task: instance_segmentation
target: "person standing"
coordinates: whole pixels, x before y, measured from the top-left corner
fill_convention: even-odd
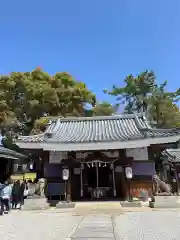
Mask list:
[[[20,186],[20,182],[19,180],[15,182],[12,189],[12,206],[13,210],[15,207],[15,210],[20,202],[20,190],[21,184]]]
[[[3,207],[2,206],[3,202],[1,197],[1,193],[5,186],[4,184],[0,183],[0,215],[3,215],[3,211],[2,213]]]
[[[8,181],[5,181],[4,185],[5,185],[3,189],[2,189],[0,193],[1,195],[0,194],[1,202],[1,216],[4,213],[9,213],[10,209],[10,202],[12,191],[12,189]]]
[[[25,187],[24,194],[24,198],[25,200],[28,196],[29,192],[28,184],[26,180],[24,181]]]
[[[20,202],[20,208],[18,209],[22,209],[21,208],[24,204],[24,193],[26,189],[26,185],[24,181],[23,180],[20,184],[19,198]]]

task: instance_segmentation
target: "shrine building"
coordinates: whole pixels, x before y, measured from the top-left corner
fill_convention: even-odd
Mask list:
[[[52,120],[44,133],[38,135],[28,136],[20,136],[16,142],[19,147],[32,152],[32,159],[36,166],[37,176],[46,178],[48,184],[54,189],[55,195],[61,195],[63,190],[64,182],[61,171],[65,168],[69,170],[69,177],[67,181],[67,198],[74,201],[85,200],[92,200],[91,193],[93,189],[101,189],[101,197],[105,199],[126,199],[128,192],[128,181],[125,174],[125,168],[129,165],[132,169],[131,194],[135,197],[140,197],[142,190],[146,191],[150,196],[152,191],[152,179],[156,172],[155,161],[163,150],[170,148],[176,148],[180,139],[180,129],[155,129],[151,127],[147,119],[141,114],[126,114],[113,116],[95,117],[61,118]]]

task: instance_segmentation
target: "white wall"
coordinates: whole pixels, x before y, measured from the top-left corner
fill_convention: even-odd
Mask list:
[[[67,152],[50,151],[49,156],[49,164],[60,164],[63,159],[67,159],[68,155]]]
[[[142,147],[144,148],[137,148],[133,149],[135,148],[126,149],[126,156],[129,157],[133,157],[134,160],[146,160],[150,159],[148,157],[148,148],[146,147]]]

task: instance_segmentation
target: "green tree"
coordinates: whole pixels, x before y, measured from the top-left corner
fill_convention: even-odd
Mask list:
[[[165,88],[167,84],[167,82],[164,83],[159,86],[157,86],[155,90],[149,98],[148,101],[149,107],[148,112],[149,110],[150,121],[155,122],[157,127],[163,128],[178,127],[180,126],[180,114],[178,106],[173,102],[177,102],[177,96],[178,98],[177,92],[171,93],[165,91]]]
[[[149,118],[152,122],[154,122],[157,127],[171,127],[178,126],[179,118],[179,109],[175,103],[178,101],[180,93],[180,89],[175,92],[167,92],[165,89],[167,85],[167,80],[162,84],[158,85],[156,82],[156,78],[155,74],[151,71],[141,72],[138,76],[129,75],[124,79],[125,86],[120,88],[114,85],[111,91],[104,90],[106,91],[104,92],[116,97],[117,103],[121,103],[125,104],[125,112],[131,113],[144,112]]]
[[[92,115],[95,116],[108,116],[112,115],[116,111],[115,107],[111,106],[113,105],[109,103],[104,101],[105,102],[100,103],[96,103],[98,104],[92,109]]]
[[[152,92],[155,89],[156,85],[156,78],[154,72],[150,71],[146,71],[141,73],[137,76],[129,75],[126,77],[124,81],[125,85],[126,86],[122,87],[113,86],[112,90],[110,91],[105,90],[104,92],[116,97],[117,102],[121,104],[125,104],[125,110],[127,113],[140,112],[146,112],[148,104],[147,102],[147,98]]]
[[[47,127],[49,123],[52,118],[48,117],[42,117],[38,119],[34,122],[34,123],[33,127],[30,133],[32,135],[40,134],[44,132]]]
[[[72,76],[65,72],[57,73],[53,76],[52,76],[38,68],[31,72],[14,72],[7,76],[0,76],[0,83],[0,121],[1,127],[8,126],[15,132],[20,132],[23,134],[28,134],[32,129],[37,119],[47,116],[61,116],[65,117],[69,115],[77,116],[84,115],[84,106],[87,104],[94,106],[96,99],[94,94],[87,89],[86,85],[82,82],[76,81]]]

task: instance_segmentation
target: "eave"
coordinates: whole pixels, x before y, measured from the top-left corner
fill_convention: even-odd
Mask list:
[[[162,144],[176,142],[180,140],[180,135],[176,136],[175,136],[156,138],[147,138],[136,140],[119,141],[113,142],[103,142],[83,143],[56,143],[48,142],[34,143],[16,142],[16,143],[20,148],[29,149],[42,149],[46,151],[76,151],[97,150],[119,149],[132,148],[137,148],[146,147],[157,144]]]
[[[0,146],[0,157],[4,158],[15,159],[23,158],[27,158],[28,157],[24,155],[15,151],[11,150],[7,148],[5,148],[2,146]]]

